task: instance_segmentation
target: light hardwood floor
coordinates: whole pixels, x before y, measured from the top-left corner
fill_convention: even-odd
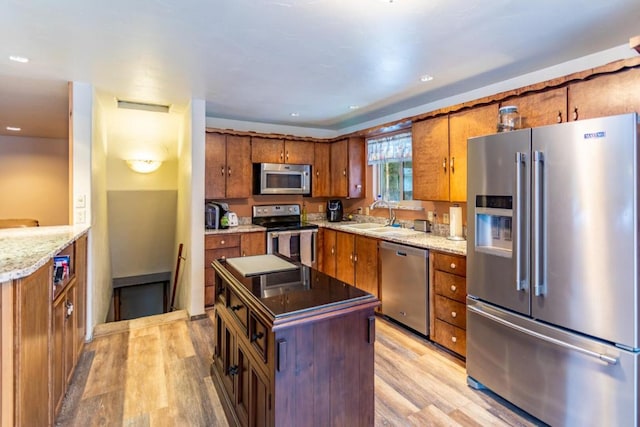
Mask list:
[[[213,312],[203,319],[189,321],[183,311],[163,315],[104,325],[97,328],[94,340],[86,346],[56,422],[60,426],[228,426],[223,411],[208,372],[213,348]],[[534,426],[536,422],[488,393],[474,390],[466,386],[466,376],[463,362],[424,340],[383,319],[378,318],[375,354],[375,426]]]

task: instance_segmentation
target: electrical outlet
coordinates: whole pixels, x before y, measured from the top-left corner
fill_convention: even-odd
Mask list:
[[[319,204],[321,205],[318,205],[318,212],[321,213],[323,212],[323,205]]]
[[[75,212],[75,219],[74,223],[77,224],[85,224],[86,220],[86,210],[84,209],[77,209]]]
[[[449,214],[447,213],[443,213],[443,224],[449,224]]]
[[[360,214],[362,214],[362,207],[358,207],[357,209],[357,213]]]
[[[427,214],[427,219],[428,221],[433,222],[434,218],[434,214],[433,211],[428,211]]]
[[[85,208],[86,204],[86,199],[85,195],[80,195],[75,197],[75,208]]]
[[[366,208],[365,206],[365,215],[367,215],[367,217],[370,213],[368,205]]]

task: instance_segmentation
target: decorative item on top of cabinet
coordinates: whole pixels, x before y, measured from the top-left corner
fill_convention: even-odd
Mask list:
[[[640,69],[636,68],[612,74],[598,76],[569,85],[568,92],[569,121],[608,116],[633,112],[640,112]]]
[[[498,110],[498,104],[488,105],[450,114],[449,119],[449,159],[450,179],[449,200],[452,202],[466,202],[467,192],[467,138],[496,133],[496,125]]]
[[[252,185],[251,142],[250,137],[227,135],[215,133],[206,133],[205,160],[205,199],[247,198],[252,196]]]
[[[260,255],[266,253],[266,236],[264,231],[258,231],[256,232],[230,233],[212,234],[205,236],[205,263],[204,267],[205,271],[205,307],[213,306],[215,301],[215,289],[213,273],[211,266],[211,262],[215,259],[223,259],[241,256]]]
[[[567,121],[567,87],[562,87],[541,92],[520,96],[501,103],[499,106],[512,105],[517,107],[521,118],[521,128],[537,127],[542,126],[565,122]]]
[[[313,164],[314,158],[314,142],[306,141],[300,141],[253,137],[251,139],[251,163],[278,163],[301,164]]]
[[[430,310],[432,327],[431,336],[433,341],[464,357],[466,356],[466,257],[431,251],[433,264],[433,286],[429,294],[433,295],[432,302],[433,310]]]
[[[335,142],[330,145],[331,190],[331,197],[360,198],[365,197],[366,192],[365,185],[365,143],[364,138],[356,137],[351,137]]]
[[[329,143],[314,143],[314,155],[312,187],[312,197],[331,197],[331,185],[330,152],[331,145]]]

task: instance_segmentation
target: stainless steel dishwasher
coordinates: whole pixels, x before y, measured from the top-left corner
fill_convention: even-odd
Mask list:
[[[382,310],[383,314],[407,326],[425,336],[429,334],[428,289],[428,250],[381,241],[379,245],[381,265],[381,288]]]

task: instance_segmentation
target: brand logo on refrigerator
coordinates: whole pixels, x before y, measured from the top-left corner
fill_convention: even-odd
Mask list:
[[[606,136],[606,132],[604,131],[600,131],[598,132],[588,133],[584,134],[584,139],[601,138],[607,137]]]

